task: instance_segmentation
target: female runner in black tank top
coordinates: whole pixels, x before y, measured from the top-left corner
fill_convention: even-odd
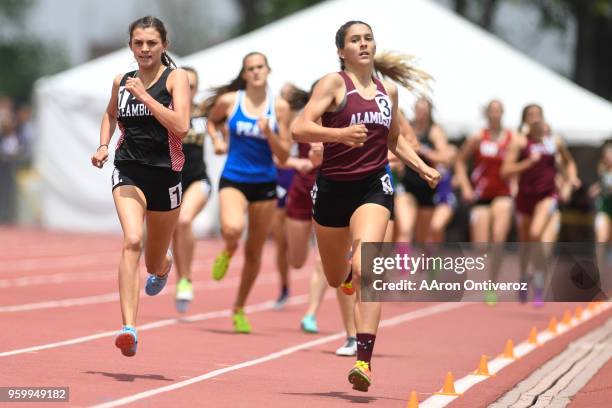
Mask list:
[[[311,98],[292,128],[294,139],[299,142],[324,142],[324,156],[320,174],[313,189],[315,230],[325,275],[331,286],[339,287],[349,272],[347,255],[353,244],[352,260],[353,280],[360,300],[361,252],[359,242],[382,242],[389,219],[393,196],[393,190],[387,170],[387,147],[403,161],[419,172],[434,187],[440,176],[438,172],[425,164],[399,135],[397,119],[397,87],[389,82],[382,83],[374,77],[376,48],[371,27],[363,22],[351,21],[342,25],[336,34],[336,44],[343,71],[326,75],[315,87]],[[371,383],[370,361],[380,317],[380,303],[358,301],[355,308],[358,344],[357,361],[349,373],[349,380],[357,390],[366,391]],[[376,67],[384,74],[407,85],[417,76],[412,68],[397,58],[389,64],[382,64],[378,59]],[[316,123],[321,118],[323,126]]]
[[[208,177],[204,160],[204,144],[206,123],[201,108],[193,104],[192,109],[190,129],[182,142],[182,147],[185,158],[185,162],[182,172],[182,202],[178,222],[173,235],[172,244],[175,266],[177,274],[177,281],[175,297],[175,304],[178,312],[184,313],[194,296],[192,282],[192,266],[195,247],[195,240],[192,225],[194,220],[207,203],[211,190],[211,184]],[[191,101],[195,98],[198,90],[198,75],[196,70],[190,67],[182,67],[188,74]]]
[[[169,68],[173,63],[166,53],[167,43],[165,25],[157,18],[147,16],[133,22],[130,26],[130,47],[138,64],[138,71],[115,77],[109,103],[102,120],[100,135],[100,145],[91,159],[94,166],[101,168],[108,159],[108,144],[118,123],[122,134],[117,146],[113,176],[113,197],[123,232],[123,246],[119,268],[119,287],[123,324],[123,328],[114,341],[124,356],[135,356],[138,341],[135,329],[140,287],[138,265],[142,250],[145,219],[147,228],[147,238],[144,244],[145,262],[149,276],[146,287],[147,294],[152,295],[159,293],[165,284],[172,260],[168,248],[179,214],[181,195],[180,173],[184,159],[181,149],[181,139],[189,130],[190,104],[188,78],[184,70]]]

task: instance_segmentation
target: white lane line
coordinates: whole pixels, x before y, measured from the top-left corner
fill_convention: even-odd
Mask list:
[[[94,256],[90,254],[88,255],[70,255],[58,256],[57,259],[41,258],[37,258],[14,260],[12,261],[6,260],[2,262],[2,266],[0,272],[5,273],[29,271],[37,271],[41,269],[56,269],[82,267],[99,264],[102,261],[108,260],[111,253],[118,258],[119,252],[116,250],[111,252],[107,250],[108,256],[103,256],[99,253]]]
[[[61,273],[45,275],[40,275],[0,280],[0,289],[41,285],[69,283],[82,282],[88,282],[105,281],[113,279],[117,279],[116,273],[111,273],[111,268],[95,268],[96,272],[92,272],[89,268],[89,272],[81,273],[76,272],[72,273]]]
[[[264,356],[227,367],[208,372],[193,378],[175,383],[167,386],[156,388],[94,406],[91,408],[110,408],[124,405],[160,394],[172,391],[216,377],[227,373],[279,359],[302,350],[311,348],[339,339],[344,338],[346,334],[343,332],[326,336],[319,339],[295,345]],[[395,317],[383,320],[380,323],[379,328],[396,326],[402,323],[460,308],[469,305],[464,303],[444,303],[395,316]]]
[[[117,336],[118,330],[113,330],[63,341],[34,346],[5,352],[0,352],[0,357],[5,357],[34,352],[82,343],[107,337]],[[178,324],[185,321],[194,322],[232,316],[230,308],[222,310],[203,313],[184,317],[160,320],[142,325],[136,327],[140,331],[149,330]],[[274,309],[274,301],[268,301],[246,307],[245,312],[252,313]],[[290,298],[288,304],[293,305],[306,303],[308,299],[308,295],[299,295]],[[326,298],[329,298],[329,292]]]
[[[524,356],[537,348],[541,345],[555,338],[560,334],[568,331],[588,321],[600,313],[612,307],[612,304],[604,303],[599,309],[593,312],[588,310],[584,311],[580,320],[573,318],[570,325],[559,324],[557,327],[558,334],[553,334],[547,329],[540,332],[537,334],[538,345],[536,346],[527,342],[523,342],[514,347],[514,351],[515,359],[511,359],[500,356],[494,359],[488,363],[489,374],[495,374],[507,366],[513,363],[519,358]],[[443,408],[460,396],[439,395],[434,394],[419,404],[419,408]],[[454,382],[456,392],[462,394],[476,384],[485,380],[490,377],[478,376],[470,374]]]
[[[81,272],[84,268],[79,265],[72,265],[71,268],[60,268],[63,269],[74,269],[74,272],[66,272],[51,274],[36,275],[17,277],[0,280],[0,289],[37,285],[69,283],[84,281],[103,281],[117,278],[117,263],[114,262],[105,266],[100,266],[100,262],[96,262],[94,268],[87,268],[87,272]],[[209,269],[213,259],[205,261],[195,261],[192,266],[193,270]],[[142,261],[139,265],[140,270],[146,270]]]
[[[63,299],[16,305],[0,306],[0,313],[11,313],[46,309],[61,308],[106,303],[120,300],[118,292],[111,293],[75,298]],[[239,283],[240,277],[225,278],[222,282],[215,282],[211,281],[202,283],[193,283],[194,290],[198,290],[202,289],[209,290],[215,290],[236,287]],[[278,275],[270,273],[259,276],[257,282],[261,284],[273,283],[278,281]],[[304,271],[293,273],[292,279],[297,280],[303,279],[310,275],[310,272]],[[169,284],[159,296],[174,295],[174,289],[175,285]],[[145,295],[144,290],[141,290],[141,296]],[[116,279],[116,275],[111,278]]]

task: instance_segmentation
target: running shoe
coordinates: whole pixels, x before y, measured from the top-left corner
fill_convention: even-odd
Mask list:
[[[289,298],[289,289],[285,286],[283,286],[283,287],[280,294],[273,307],[276,310],[282,310],[287,302]]]
[[[181,278],[177,284],[176,289],[176,294],[175,299],[177,311],[180,313],[186,312],[189,303],[194,299],[192,283],[186,278]]]
[[[356,337],[353,337],[349,336],[346,340],[345,344],[336,350],[335,354],[339,356],[355,356],[357,353],[357,341]]]
[[[213,279],[218,281],[223,279],[227,271],[229,264],[231,258],[229,254],[226,250],[223,250],[216,258],[213,264],[212,273]]]
[[[311,314],[307,314],[309,315],[305,315],[301,321],[301,327],[304,332],[309,333],[318,333],[319,331],[318,332],[317,322],[315,316]]]
[[[351,269],[345,280],[341,285],[341,289],[343,293],[349,296],[354,294],[355,293],[355,289],[352,284],[352,277],[353,277],[352,273],[352,269]]]
[[[233,319],[234,331],[237,333],[242,333],[247,334],[251,332],[251,327],[244,313],[244,309],[241,308],[233,314]]]
[[[533,307],[538,308],[543,307],[544,305],[544,301],[543,290],[542,288],[534,287],[533,303]]]
[[[138,342],[136,329],[131,326],[124,326],[120,332],[115,339],[115,344],[117,348],[119,348],[124,356],[131,357],[135,355],[137,350],[137,346]]]
[[[371,372],[369,368],[369,363],[365,362],[366,361],[357,360],[353,368],[349,371],[348,378],[349,382],[353,385],[353,389],[364,392],[367,392],[369,387],[371,384]]]
[[[173,260],[172,251],[168,249],[166,257],[168,264],[165,274],[161,276],[154,275],[150,274],[148,278],[146,283],[145,290],[146,294],[150,296],[154,296],[160,293],[166,285],[169,274],[172,266]]]
[[[492,290],[486,290],[485,293],[485,300],[488,306],[495,306],[498,302],[498,298],[496,292]]]

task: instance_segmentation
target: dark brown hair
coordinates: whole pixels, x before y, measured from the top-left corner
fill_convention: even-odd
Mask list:
[[[136,28],[146,29],[147,28],[153,28],[159,33],[162,43],[167,43],[167,30],[163,22],[157,18],[152,16],[144,16],[132,22],[129,26],[129,42],[131,45],[133,33]],[[168,55],[166,51],[163,51],[161,57],[161,63],[165,66],[172,67],[176,68],[177,66],[170,56]]]
[[[527,113],[531,108],[535,108],[539,109],[540,112],[543,117],[543,108],[538,104],[533,103],[525,106],[522,111],[520,124],[518,128],[519,133],[520,132],[524,124],[526,119]]]
[[[414,66],[414,57],[408,55],[388,52],[384,52],[375,56],[374,61],[374,69],[377,73],[394,81],[411,91],[415,91],[419,94],[425,93],[421,91],[429,90],[428,81],[432,79],[430,75]],[[356,20],[352,20],[343,24],[337,31],[335,37],[335,44],[338,49],[343,49],[347,31],[352,25],[359,24],[365,25],[372,31],[371,26],[363,21]],[[341,69],[345,69],[344,59],[340,58]]]

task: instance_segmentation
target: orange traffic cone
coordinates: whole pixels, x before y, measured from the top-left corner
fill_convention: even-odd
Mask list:
[[[552,317],[549,323],[548,327],[548,331],[552,333],[552,334],[556,334],[558,333],[557,328],[557,321],[555,317]]]
[[[442,391],[435,393],[439,395],[456,396],[460,395],[455,391],[454,384],[453,376],[451,372],[448,372],[446,376]]]
[[[413,390],[410,394],[409,400],[406,408],[417,408],[419,407],[419,403],[416,392],[414,391]]]
[[[474,374],[482,376],[490,376],[491,374],[489,373],[487,357],[486,355],[482,355],[480,359],[478,367]]]
[[[582,307],[579,306],[576,308],[575,315],[577,319],[577,320],[581,320],[583,312],[583,311]]]
[[[572,315],[571,317],[571,312],[568,310],[566,310],[563,316],[562,322],[564,325],[569,327],[571,325]]]
[[[537,340],[538,333],[536,328],[534,325],[531,330],[529,334],[528,340],[528,344],[537,345],[538,345],[538,338]]]
[[[510,339],[509,339],[506,344],[504,350],[503,357],[506,358],[511,359],[515,359],[513,341]]]

